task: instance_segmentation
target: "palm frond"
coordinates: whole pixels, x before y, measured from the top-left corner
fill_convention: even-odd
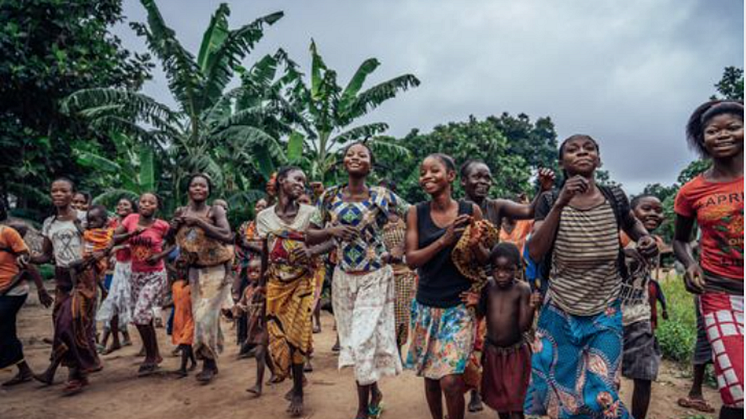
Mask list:
[[[138,23],[129,24],[139,36],[144,36],[149,48],[161,61],[168,80],[170,91],[174,94],[182,109],[192,117],[196,117],[200,112],[196,99],[204,86],[204,80],[193,55],[181,45],[172,29],[167,26],[154,0],[140,0],[148,13],[148,26]]]
[[[414,75],[406,74],[381,83],[359,94],[350,105],[343,119],[349,121],[364,115],[377,107],[387,100],[395,97],[398,92],[407,90],[414,87],[419,86],[420,82]]]
[[[387,130],[388,129],[388,125],[384,123],[372,123],[353,128],[338,135],[329,142],[330,146],[342,146],[347,143],[353,141],[358,141],[367,139],[377,135]]]
[[[359,67],[344,90],[341,97],[337,110],[339,114],[344,115],[349,107],[353,102],[363,85],[367,77],[379,67],[380,63],[376,58],[370,58],[372,59],[365,60]]]
[[[241,60],[250,53],[256,44],[264,36],[264,27],[272,25],[284,16],[284,12],[277,12],[262,17],[236,30],[230,31],[227,37],[214,53],[210,55],[205,74],[205,84],[201,99],[204,107],[209,107],[219,99],[225,87],[229,83],[233,73],[233,69],[239,65]]]
[[[231,14],[227,4],[221,3],[218,8],[212,16],[207,29],[204,34],[197,59],[197,63],[200,69],[204,74],[209,67],[210,59],[214,57],[214,53],[222,44],[228,36],[229,32],[228,22],[227,17]]]

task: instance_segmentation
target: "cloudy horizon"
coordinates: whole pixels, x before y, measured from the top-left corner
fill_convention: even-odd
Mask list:
[[[311,62],[308,48],[313,37],[328,66],[337,70],[340,83],[345,84],[361,62],[370,57],[378,58],[382,66],[368,79],[367,86],[409,72],[421,79],[421,86],[400,94],[370,114],[365,120],[389,122],[389,135],[401,137],[414,128],[428,133],[438,124],[466,120],[470,114],[480,119],[505,112],[530,115],[531,119],[548,116],[553,120],[560,140],[574,133],[588,133],[600,141],[605,170],[630,193],[639,193],[647,183],[672,184],[680,171],[697,156],[686,148],[684,125],[691,111],[715,93],[715,86],[727,66],[743,67],[743,1],[678,0],[607,2],[533,0],[518,2],[480,0],[466,1],[387,0],[370,2],[263,0],[250,2],[228,2],[231,9],[230,26],[234,28],[277,10],[285,11],[285,17],[265,31],[265,36],[246,64],[282,46],[307,74]],[[219,1],[186,2],[173,0],[157,1],[165,20],[185,47],[196,55],[203,33]],[[174,105],[158,61],[157,67],[143,91],[168,105]],[[124,23],[113,30],[130,51],[146,52],[145,43]],[[128,21],[145,21],[145,12],[138,0],[125,0],[123,9]]]

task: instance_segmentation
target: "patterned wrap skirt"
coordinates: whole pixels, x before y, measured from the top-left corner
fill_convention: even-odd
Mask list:
[[[192,305],[192,313],[195,327],[193,349],[197,359],[217,359],[218,355],[223,349],[223,337],[220,327],[220,311],[224,306],[230,290],[230,284],[226,274],[225,266],[221,264],[216,266],[203,268],[190,268],[189,277]]]
[[[153,321],[155,309],[159,309],[163,301],[167,286],[167,275],[165,269],[149,272],[132,272],[131,278],[132,290],[132,299],[131,303],[132,311],[132,322],[137,325],[148,325]]]
[[[743,333],[744,321],[743,317],[744,301],[744,295],[731,295],[723,293],[706,292],[700,296],[700,305],[708,339],[712,348],[712,356],[718,388],[724,405],[732,408],[743,409],[743,393],[744,379],[743,375],[744,355],[744,338]]]
[[[618,393],[619,375],[622,358],[623,327],[620,303],[616,302],[610,305],[601,313],[589,316],[578,316],[569,314],[550,302],[542,308],[533,347],[531,383],[524,406],[526,415],[547,415],[551,418],[631,418]]]
[[[402,369],[395,336],[393,271],[389,265],[375,271],[364,274],[354,275],[346,273],[338,267],[334,271],[332,292],[333,296],[332,300],[340,343],[339,368],[354,367],[355,379],[362,385],[371,385],[384,376],[398,375]]]
[[[118,327],[123,328],[132,321],[132,299],[131,295],[132,291],[131,280],[131,262],[116,262],[108,294],[106,298],[103,302],[96,316],[96,320],[104,323],[106,328],[114,316],[118,316]]]
[[[448,308],[439,308],[426,306],[414,300],[412,304],[411,319],[411,340],[405,368],[413,370],[421,377],[437,380],[449,375],[459,375],[464,373],[470,358],[475,340],[475,318],[471,311],[463,304]]]

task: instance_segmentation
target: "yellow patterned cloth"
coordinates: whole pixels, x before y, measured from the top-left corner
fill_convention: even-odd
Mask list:
[[[303,264],[296,260],[293,251],[304,246],[305,237],[304,233],[315,207],[301,205],[292,224],[285,221],[276,215],[274,206],[261,212],[257,218],[257,230],[260,237],[267,240],[268,258],[266,304],[266,324],[269,340],[269,353],[274,366],[274,372],[280,380],[289,377],[292,364],[303,364],[306,356],[312,351],[312,325],[311,318],[314,306],[315,288],[315,265],[311,263]]]

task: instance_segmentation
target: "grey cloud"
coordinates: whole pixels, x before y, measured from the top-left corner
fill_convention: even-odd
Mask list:
[[[482,117],[507,111],[513,114],[524,112],[533,117],[552,116],[561,139],[576,132],[590,133],[601,141],[604,163],[614,179],[624,184],[629,192],[639,192],[646,183],[672,183],[681,169],[695,157],[686,147],[682,128],[691,110],[712,94],[725,66],[743,66],[743,2],[679,0],[608,2],[532,0],[519,2],[487,0],[461,1],[406,0],[398,1],[230,1],[233,27],[275,10],[284,10],[287,16],[266,32],[256,56],[284,47],[306,70],[309,66],[308,45],[314,37],[328,65],[338,70],[340,80],[345,81],[365,58],[376,57],[383,63],[369,83],[375,83],[408,71],[418,76],[424,84],[377,109],[368,119],[389,121],[392,135],[405,135],[412,127],[427,131],[439,123],[464,119],[471,114]],[[186,47],[195,52],[218,1],[158,1],[163,13]],[[146,92],[172,105],[162,74],[157,73],[155,80],[145,87]],[[124,25],[116,29],[128,47],[142,51],[145,45]],[[144,21],[144,11],[138,1],[125,0],[125,11],[130,20]]]

